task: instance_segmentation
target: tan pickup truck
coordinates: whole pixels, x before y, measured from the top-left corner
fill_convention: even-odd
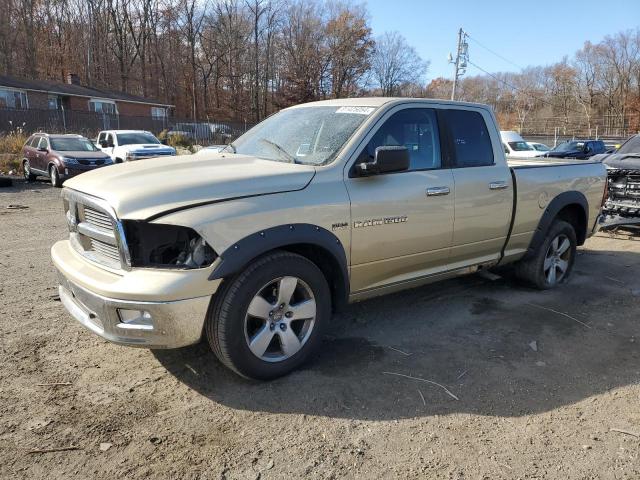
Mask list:
[[[52,257],[60,277],[60,299],[74,318],[96,334],[119,344],[152,348],[174,348],[198,342],[205,336],[219,360],[246,378],[270,379],[284,374],[299,366],[319,344],[333,310],[355,301],[512,262],[519,276],[539,289],[553,288],[569,278],[577,249],[597,228],[605,190],[605,167],[600,163],[541,160],[524,160],[507,165],[494,114],[484,105],[420,99],[362,98],[318,102],[285,109],[263,121],[221,152],[202,156],[181,156],[112,166],[68,180],[62,193],[71,237],[52,246]]]

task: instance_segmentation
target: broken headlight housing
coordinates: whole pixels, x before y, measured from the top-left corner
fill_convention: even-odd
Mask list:
[[[174,225],[149,223],[141,221],[124,221],[123,226],[131,258],[131,267],[190,269],[202,268],[211,265],[217,257],[216,253],[196,231],[187,227]]]

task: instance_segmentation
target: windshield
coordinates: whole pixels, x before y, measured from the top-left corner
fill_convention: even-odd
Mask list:
[[[375,109],[371,107],[302,107],[281,111],[260,123],[236,140],[232,145],[236,153],[250,155],[269,160],[314,165],[325,165],[331,162],[352,134]]]
[[[52,149],[58,151],[85,151],[92,152],[98,150],[92,142],[85,138],[50,138],[50,144]]]
[[[118,133],[117,135],[118,145],[145,144],[160,144],[160,141],[156,137],[149,133],[143,132],[130,133]]]
[[[582,150],[584,146],[584,142],[571,141],[569,142],[565,142],[557,146],[553,151],[558,152],[567,152],[579,150],[580,151]]]
[[[528,151],[535,150],[525,142],[523,141],[517,141],[515,142],[509,142],[509,144],[512,150],[517,151]]]
[[[615,153],[622,154],[626,154],[635,153],[640,154],[640,135],[636,135],[626,141]]]

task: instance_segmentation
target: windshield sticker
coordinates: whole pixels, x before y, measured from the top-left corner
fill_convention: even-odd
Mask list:
[[[352,107],[348,107],[344,106],[346,107],[341,107],[335,112],[338,113],[348,113],[353,114],[368,115],[372,113],[375,109],[376,108],[370,107],[358,107],[356,106]]]

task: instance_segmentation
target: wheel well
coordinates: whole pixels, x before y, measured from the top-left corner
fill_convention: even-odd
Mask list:
[[[332,305],[335,312],[341,309],[347,304],[348,292],[348,278],[344,278],[344,273],[337,259],[327,250],[319,246],[312,244],[294,244],[281,247],[279,249],[298,254],[308,259],[318,266],[324,275],[330,288],[332,297]]]
[[[586,213],[581,205],[577,204],[569,204],[561,209],[556,216],[556,218],[560,219],[572,225],[575,231],[578,245],[583,245],[586,240],[587,228],[587,222]]]
[[[116,164],[121,163],[123,163],[123,160],[121,158],[117,157],[115,160],[115,162]]]

